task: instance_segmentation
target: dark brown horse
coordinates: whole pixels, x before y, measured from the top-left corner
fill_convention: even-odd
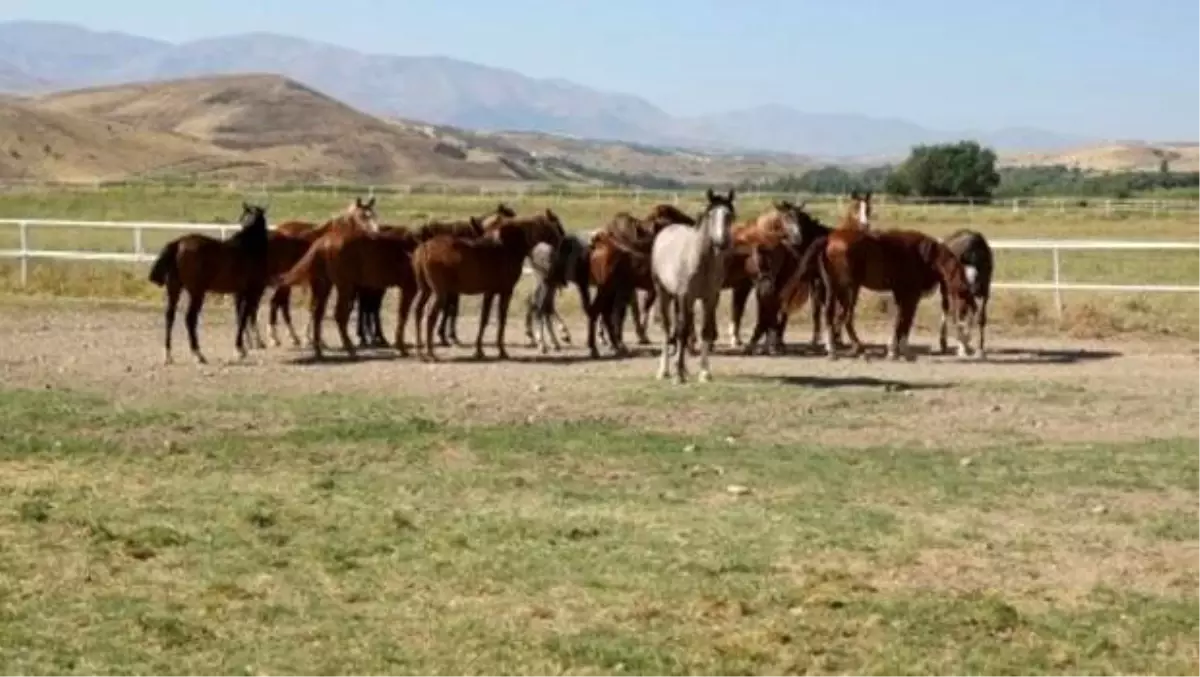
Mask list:
[[[869,233],[858,229],[835,229],[828,237],[806,252],[799,265],[798,276],[802,279],[812,275],[814,268],[821,277],[828,293],[825,302],[825,341],[827,353],[831,359],[836,358],[836,347],[833,342],[834,331],[843,326],[853,344],[855,355],[861,355],[864,347],[855,330],[853,318],[861,288],[891,293],[898,309],[893,334],[888,344],[888,358],[897,359],[903,351],[908,359],[907,343],[916,311],[922,297],[937,288],[942,290],[956,324],[959,357],[969,355],[967,323],[970,314],[976,313],[976,305],[962,265],[952,251],[935,238],[914,230],[888,230]]]
[[[987,320],[987,310],[994,267],[994,260],[992,250],[985,237],[977,231],[966,229],[961,229],[944,238],[943,242],[958,258],[963,265],[967,281],[978,306],[977,317],[979,333],[978,357],[986,360],[985,336]],[[946,336],[947,313],[949,309],[948,299],[942,294],[942,312],[939,330],[939,348],[942,353],[948,352]]]
[[[165,244],[151,268],[147,279],[166,290],[165,328],[165,363],[172,363],[171,344],[173,325],[181,292],[188,292],[188,305],[185,317],[191,351],[200,364],[208,362],[200,350],[197,332],[198,319],[207,293],[234,294],[237,319],[235,344],[241,358],[246,356],[244,337],[247,325],[256,312],[267,285],[268,273],[268,232],[265,208],[243,203],[243,212],[240,219],[241,229],[227,241],[200,234],[187,234]]]
[[[314,243],[296,265],[280,277],[278,283],[281,287],[307,283],[312,290],[313,298],[311,323],[314,328],[313,347],[317,360],[322,358],[321,326],[330,293],[336,290],[335,320],[344,349],[352,359],[356,357],[355,348],[349,337],[347,326],[355,300],[365,291],[382,292],[391,287],[399,287],[400,291],[395,347],[402,355],[407,353],[404,332],[417,285],[412,270],[411,255],[418,243],[412,234],[401,228],[390,228],[379,232],[331,229]]]
[[[594,332],[599,320],[609,343],[617,355],[628,354],[628,349],[623,340],[623,326],[624,314],[630,309],[637,313],[636,290],[648,286],[653,289],[653,282],[650,276],[650,259],[649,250],[652,240],[652,236],[631,243],[609,232],[599,231],[591,237],[588,249],[588,266],[589,283],[597,288],[589,310],[589,333]]]
[[[483,295],[481,316],[476,339],[474,357],[483,358],[482,340],[491,312],[493,301],[498,301],[498,323],[496,343],[499,359],[507,359],[504,338],[507,315],[513,292],[521,276],[525,258],[536,243],[530,236],[536,230],[519,224],[517,219],[502,218],[487,234],[474,239],[457,238],[450,235],[437,235],[421,243],[413,254],[413,266],[418,288],[416,307],[417,329],[416,350],[422,359],[437,360],[433,350],[433,331],[439,316],[451,294]],[[432,296],[433,304],[426,316],[425,309]]]

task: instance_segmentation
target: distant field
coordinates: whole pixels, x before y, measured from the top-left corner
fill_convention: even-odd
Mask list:
[[[878,204],[875,218],[879,227],[912,227],[940,236],[962,227],[977,228],[990,238],[1080,238],[1195,241],[1198,232],[1196,211],[1118,211],[1107,215],[1100,200],[1084,208],[1076,206],[1024,208],[1016,212],[1006,206],[986,207]],[[0,193],[0,218],[34,217],[118,221],[229,222],[238,215],[240,200],[266,201],[266,196],[209,188],[181,188],[154,186],[85,190],[19,190]],[[1067,293],[1065,321],[1059,325],[1049,292],[996,291],[993,321],[1040,332],[1061,329],[1092,335],[1133,332],[1197,336],[1197,297],[1189,294],[1121,294]],[[664,194],[616,197],[598,192],[523,197],[485,192],[479,195],[391,194],[379,196],[383,217],[388,223],[408,224],[432,217],[459,217],[486,212],[502,199],[521,212],[552,208],[573,231],[600,227],[616,210],[644,211]],[[1190,284],[1200,278],[1200,263],[1195,252],[1069,252],[1062,254],[1062,279],[1075,282]],[[31,265],[31,287],[25,292],[61,295],[159,299],[161,292],[144,281],[144,266],[36,262]],[[33,230],[30,247],[106,251],[133,251],[133,236],[128,231],[47,228]],[[325,191],[290,191],[269,196],[271,220],[296,219],[322,220],[346,206],[353,193]],[[998,279],[1009,281],[1051,281],[1049,252],[998,252]],[[738,200],[743,219],[764,209],[770,198],[746,195]],[[0,288],[16,293],[16,264],[0,263]],[[837,219],[834,201],[813,202],[811,211],[830,224]],[[0,248],[18,247],[17,229],[0,226]],[[147,232],[144,249],[154,251],[175,234]],[[687,210],[700,207],[700,194],[682,194],[679,201]],[[866,303],[867,319],[886,304]],[[928,315],[934,303],[926,303],[923,311]]]

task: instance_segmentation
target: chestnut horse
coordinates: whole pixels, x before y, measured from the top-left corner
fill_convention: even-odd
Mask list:
[[[599,319],[602,323],[600,335],[618,356],[627,354],[628,350],[623,339],[624,314],[630,309],[637,313],[636,294],[638,289],[653,288],[653,282],[650,276],[650,249],[654,236],[648,236],[632,242],[606,231],[598,231],[592,235],[589,241],[587,266],[589,283],[597,288],[589,313],[589,333]]]
[[[153,263],[147,279],[166,290],[164,358],[167,365],[172,362],[171,346],[173,325],[181,292],[186,290],[189,298],[185,319],[191,351],[200,364],[208,363],[200,349],[197,333],[198,320],[207,293],[234,294],[237,325],[235,344],[240,356],[246,357],[244,337],[247,325],[255,314],[266,288],[268,276],[268,232],[265,208],[242,203],[241,229],[226,241],[200,234],[187,234],[168,242]]]
[[[499,202],[493,211],[474,221],[441,222],[437,221],[425,224],[418,231],[418,239],[422,241],[438,234],[449,234],[458,237],[474,238],[482,235],[485,229],[495,224],[501,218],[516,218],[516,212],[504,202]],[[440,345],[444,347],[451,345],[461,345],[457,335],[457,322],[459,307],[459,299],[457,295],[451,296],[446,309],[442,314],[437,329],[437,333]]]
[[[869,233],[855,229],[835,229],[829,236],[807,251],[800,262],[797,275],[803,279],[815,269],[822,279],[827,291],[825,303],[825,345],[829,358],[836,359],[836,347],[833,342],[834,332],[843,325],[853,345],[855,355],[861,355],[864,347],[855,330],[853,318],[861,288],[892,293],[897,309],[893,335],[888,343],[887,354],[890,359],[897,359],[903,351],[909,360],[907,342],[920,299],[937,287],[941,289],[956,324],[959,357],[969,355],[967,318],[977,310],[963,266],[951,250],[936,239],[919,231],[894,229]]]
[[[856,229],[866,231],[871,229],[872,206],[871,199],[871,191],[861,194],[856,190],[851,193],[849,203],[837,227],[841,229]]]
[[[349,337],[347,326],[354,302],[364,290],[378,291],[395,286],[400,288],[400,295],[395,345],[402,355],[406,354],[404,330],[417,286],[412,273],[411,254],[417,245],[417,239],[403,228],[391,228],[376,232],[354,229],[339,229],[333,228],[314,242],[299,262],[279,278],[278,284],[282,287],[305,283],[309,284],[313,296],[311,325],[314,329],[313,342],[315,357],[320,360],[323,356],[321,328],[330,293],[336,289],[337,297],[334,314],[340,338],[347,354],[352,360],[358,355]]]
[[[507,359],[504,338],[508,310],[513,292],[521,277],[524,261],[530,250],[540,240],[556,245],[562,234],[561,225],[554,219],[557,231],[547,225],[529,226],[530,219],[500,218],[487,234],[474,239],[463,239],[448,235],[438,235],[424,241],[416,249],[412,257],[418,292],[416,311],[417,334],[416,343],[418,355],[424,360],[437,360],[433,350],[433,336],[434,328],[451,295],[483,295],[481,315],[475,343],[475,359],[483,359],[482,340],[490,316],[493,301],[498,300],[498,323],[496,343],[499,359]],[[424,311],[432,295],[433,303],[427,316]]]
[[[331,229],[357,229],[369,231],[378,231],[379,227],[375,210],[375,197],[364,202],[357,196],[343,212],[319,225],[309,222],[297,220],[287,221],[276,226],[269,244],[271,255],[271,279],[273,280],[296,264],[312,244]],[[299,346],[301,342],[292,322],[290,312],[291,286],[277,287],[271,296],[269,321],[272,340],[276,347],[281,345],[277,332],[277,319],[281,312],[294,345]],[[310,340],[314,329],[310,326],[308,330]]]

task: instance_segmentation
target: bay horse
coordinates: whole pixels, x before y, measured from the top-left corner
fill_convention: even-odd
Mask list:
[[[307,246],[301,246],[297,239],[310,245],[332,229],[357,229],[369,231],[379,231],[379,226],[375,209],[376,198],[371,196],[365,203],[359,196],[342,211],[320,224],[299,220],[290,220],[277,225],[272,233],[287,237],[273,237],[269,245],[272,254],[271,277],[272,281],[296,264],[307,250]],[[280,287],[276,286],[269,303],[270,312],[269,316],[270,332],[275,347],[281,346],[276,329],[278,316],[282,314],[294,345],[299,346],[301,342],[292,322],[290,312],[291,286]],[[311,341],[313,328],[309,326],[308,331]]]
[[[149,282],[166,289],[164,360],[166,364],[172,363],[172,330],[181,293],[186,289],[188,298],[185,320],[191,351],[198,363],[205,364],[207,360],[201,352],[197,334],[199,316],[207,293],[234,294],[237,325],[235,344],[241,358],[247,355],[244,338],[247,325],[256,313],[267,284],[268,274],[268,232],[265,208],[243,203],[239,230],[228,241],[194,233],[181,236],[165,244],[153,263],[148,275]]]
[[[626,211],[618,212],[599,230],[616,238],[619,242],[644,253],[648,258],[653,238],[664,228],[675,223],[695,226],[696,220],[674,205],[667,203],[660,203],[653,206],[644,217],[639,218]],[[650,341],[646,332],[651,310],[656,300],[656,291],[648,273],[649,266],[647,261],[645,275],[638,276],[637,287],[628,301],[633,318],[635,331],[640,345],[649,345]],[[645,299],[639,307],[636,291],[642,291],[646,293]]]
[[[451,235],[437,235],[420,243],[413,254],[413,267],[418,289],[416,305],[417,330],[416,347],[421,360],[437,361],[433,348],[433,331],[439,316],[451,295],[483,295],[481,316],[476,338],[474,358],[483,359],[482,341],[494,300],[498,301],[498,323],[496,343],[499,359],[508,359],[504,343],[507,314],[513,291],[520,279],[525,259],[532,247],[550,231],[528,227],[518,219],[501,218],[488,233],[473,239],[457,238]],[[425,309],[432,296],[433,304],[426,316]]]
[[[351,359],[358,357],[346,327],[354,304],[364,290],[379,291],[395,286],[400,288],[395,347],[404,356],[407,352],[404,337],[404,330],[416,289],[410,256],[418,243],[416,237],[401,227],[377,231],[333,228],[316,240],[298,262],[277,280],[281,287],[305,283],[309,285],[313,296],[311,325],[313,329],[313,347],[316,359],[323,359],[321,328],[329,296],[334,290],[337,294],[334,315],[343,348]]]
[[[994,260],[992,250],[985,237],[979,232],[968,229],[960,229],[943,239],[943,244],[955,254],[963,265],[965,276],[978,308],[976,313],[979,334],[978,357],[986,360],[985,335],[987,320],[987,310],[994,267]],[[948,300],[943,292],[942,299],[942,311],[939,329],[939,348],[942,353],[948,353],[947,338],[947,314],[949,307]]]
[[[650,249],[653,237],[647,237],[640,241],[631,243],[606,231],[598,231],[588,238],[587,272],[589,284],[596,287],[588,317],[590,332],[595,326],[599,335],[613,350],[617,356],[629,353],[623,339],[624,314],[631,308],[636,312],[636,293],[639,288],[654,287],[650,272]]]
[[[448,234],[456,237],[475,238],[483,234],[485,230],[504,218],[514,218],[518,215],[510,206],[503,202],[499,202],[494,210],[475,220],[449,222],[435,221],[422,225],[418,231],[418,238],[422,241],[438,234]],[[437,333],[440,345],[444,347],[461,344],[457,335],[457,323],[459,307],[459,296],[451,295],[447,307],[443,312],[437,328]]]
[[[716,195],[711,188],[706,192],[707,204],[694,225],[672,224],[662,229],[654,239],[651,251],[651,272],[660,305],[659,311],[664,331],[658,378],[663,379],[669,375],[669,346],[673,342],[676,348],[676,382],[683,383],[686,379],[684,352],[694,325],[694,306],[696,301],[701,301],[704,325],[714,327],[717,303],[722,289],[726,266],[725,259],[731,244],[731,228],[736,219],[734,190],[730,189],[727,196]],[[699,379],[702,383],[711,380],[708,342],[701,342]],[[675,321],[672,326],[670,315],[671,305],[675,306]]]
[[[892,293],[897,309],[895,324],[887,349],[888,359],[898,359],[902,352],[911,360],[906,346],[920,299],[937,287],[943,291],[956,326],[959,358],[969,355],[967,318],[977,310],[964,268],[952,251],[938,240],[919,231],[894,229],[869,233],[855,229],[835,229],[828,237],[806,252],[799,265],[798,275],[803,278],[815,268],[824,282],[827,292],[825,302],[825,348],[831,360],[837,356],[833,338],[834,332],[844,325],[857,357],[863,353],[863,345],[856,332],[853,320],[861,288]]]

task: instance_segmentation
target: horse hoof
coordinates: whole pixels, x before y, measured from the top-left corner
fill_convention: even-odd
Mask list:
[[[498,352],[497,359],[502,360],[510,360],[508,353],[503,349]]]
[[[204,365],[208,364],[207,359],[203,355],[199,353],[195,353],[195,357],[197,364]]]
[[[677,385],[682,385],[686,384],[686,377],[682,374],[676,374],[673,382]]]
[[[706,370],[700,372],[698,376],[699,382],[703,383],[712,382],[712,377],[711,372]]]

